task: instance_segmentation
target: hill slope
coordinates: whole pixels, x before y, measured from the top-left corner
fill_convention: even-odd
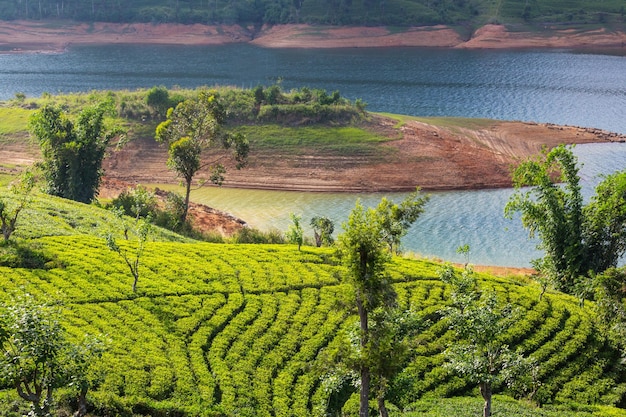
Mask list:
[[[488,0],[458,1],[453,2],[417,0],[310,1],[242,0],[238,1],[218,0],[207,2],[196,0],[171,2],[163,0],[147,0],[128,2],[58,2],[50,0],[23,3],[10,0],[0,0],[0,19],[8,20],[23,19],[72,19],[88,22],[98,21],[119,22],[168,23],[219,23],[253,25],[289,23],[336,24],[369,26],[376,25],[397,25],[474,23],[524,21],[553,22],[573,22],[604,23],[623,20],[624,6],[620,0],[606,0],[599,2],[584,0],[571,0],[566,2],[559,0],[529,1],[510,0],[493,2]]]
[[[325,352],[341,341],[338,331],[354,324],[355,314],[350,308],[350,289],[340,281],[344,272],[332,249],[305,248],[301,251],[290,245],[236,245],[155,241],[149,242],[141,259],[138,292],[132,293],[130,273],[120,257],[108,250],[99,232],[110,215],[96,208],[40,196],[19,225],[18,244],[36,248],[46,258],[55,260],[44,267],[22,268],[0,267],[0,299],[5,300],[12,294],[28,292],[40,300],[50,300],[63,305],[63,321],[71,336],[78,339],[85,333],[106,335],[110,346],[98,367],[105,375],[104,381],[91,397],[99,416],[108,413],[156,415],[209,415],[211,409],[227,415],[290,416],[322,415],[330,402],[341,405],[348,397],[335,395],[325,388],[322,368],[316,365]],[[481,274],[480,287],[494,289],[500,298],[527,310],[523,318],[502,340],[536,358],[541,364],[539,389],[534,398],[543,402],[622,403],[626,389],[618,355],[599,337],[589,303],[582,307],[572,298],[552,292],[539,299],[539,286]],[[403,408],[422,397],[455,396],[474,388],[442,368],[442,352],[454,339],[438,311],[447,304],[447,289],[437,277],[437,263],[395,257],[388,268],[401,304],[431,320],[393,392],[395,404]],[[65,226],[49,221],[59,216],[78,220],[75,233],[68,233]],[[37,218],[49,225],[45,230],[31,229]]]

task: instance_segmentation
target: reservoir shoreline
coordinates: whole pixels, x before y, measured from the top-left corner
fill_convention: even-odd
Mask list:
[[[619,30],[611,31],[604,28],[584,30],[557,26],[545,26],[539,31],[530,32],[503,25],[488,24],[477,29],[469,37],[461,34],[453,28],[445,25],[408,27],[400,32],[381,27],[316,26],[300,24],[265,26],[259,29],[234,25],[200,25],[133,23],[125,24],[100,22],[86,23],[53,20],[49,21],[0,21],[0,53],[59,53],[74,45],[125,44],[200,45],[223,45],[237,43],[246,43],[269,48],[344,48],[367,47],[420,47],[478,49],[513,49],[528,48],[599,49],[621,54],[626,53],[626,33]]]

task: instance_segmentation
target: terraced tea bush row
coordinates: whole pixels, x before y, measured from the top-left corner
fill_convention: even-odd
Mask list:
[[[171,412],[199,415],[218,406],[228,414],[270,416],[306,416],[323,414],[331,394],[323,387],[320,362],[324,351],[342,342],[338,330],[355,322],[355,313],[347,308],[351,303],[350,287],[340,284],[344,272],[331,249],[308,248],[300,252],[288,245],[227,245],[221,244],[149,242],[144,255],[138,292],[133,294],[125,265],[108,251],[102,238],[85,236],[54,236],[36,239],[48,256],[56,257],[60,266],[45,270],[0,267],[2,298],[25,291],[42,300],[53,300],[65,306],[64,322],[71,336],[78,339],[86,333],[106,335],[110,345],[100,365],[106,377],[93,398],[116,398],[115,402],[148,414]],[[539,398],[543,401],[620,401],[626,391],[614,353],[595,336],[594,315],[589,307],[580,307],[574,298],[548,293],[539,301],[540,289],[508,280],[480,276],[480,287],[495,290],[499,298],[523,310],[519,323],[501,338],[541,362]],[[444,368],[442,351],[456,341],[440,311],[449,303],[449,290],[437,277],[437,263],[395,258],[389,267],[400,305],[422,315],[429,325],[415,340],[412,356],[394,386],[394,401],[402,407],[425,396],[455,395],[476,389]]]

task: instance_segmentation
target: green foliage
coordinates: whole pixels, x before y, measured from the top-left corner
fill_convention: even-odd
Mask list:
[[[117,243],[113,233],[108,233],[105,238],[107,247],[122,257],[129,269],[133,278],[132,291],[136,292],[139,275],[139,269],[140,259],[143,254],[147,240],[151,232],[150,218],[144,219],[137,216],[134,220],[134,224],[128,224],[128,219],[124,218],[123,213],[117,212],[118,216],[122,222],[123,226],[123,232],[126,242],[130,241],[130,234],[134,235],[136,239],[133,248],[126,248],[122,247]]]
[[[278,244],[285,243],[285,238],[281,232],[277,230],[264,231],[249,227],[244,227],[235,233],[230,240],[232,243],[247,244]]]
[[[171,99],[169,94],[169,90],[162,86],[158,87],[154,87],[147,91],[146,96],[146,104],[155,112],[156,116],[160,118],[164,118],[167,112],[170,107],[175,107],[178,103]]]
[[[596,187],[596,191],[589,204],[584,207],[583,212],[584,223],[582,228],[585,247],[585,264],[588,270],[596,272],[601,272],[617,265],[620,258],[626,251],[626,171],[621,171],[605,177],[601,183]]]
[[[610,340],[622,349],[622,351],[626,351],[626,293],[624,292],[626,281],[626,270],[623,266],[622,268],[609,268],[601,274],[595,276],[593,280],[595,304],[596,310],[600,318],[601,327]]]
[[[134,293],[129,282],[128,266],[122,257],[114,255],[101,238],[110,230],[118,231],[114,238],[120,246],[131,250],[134,242],[125,242],[118,218],[109,211],[45,195],[35,195],[23,219],[25,227],[17,228],[14,243],[26,243],[51,262],[43,269],[0,266],[0,300],[9,301],[9,294],[29,292],[38,304],[64,305],[59,321],[66,332],[66,339],[80,346],[86,334],[107,334],[107,348],[87,373],[90,386],[86,404],[92,415],[225,415],[296,416],[325,415],[330,405],[340,411],[355,388],[346,380],[337,391],[329,390],[322,360],[345,345],[345,335],[357,318],[351,286],[342,282],[349,272],[333,248],[304,247],[300,252],[284,245],[217,244],[190,241],[156,227],[141,257],[141,283]],[[522,311],[512,326],[507,326],[499,336],[501,342],[542,364],[530,388],[501,386],[502,391],[546,405],[540,409],[497,396],[498,412],[508,415],[577,415],[570,410],[577,401],[579,415],[611,415],[616,409],[593,406],[588,404],[622,404],[626,394],[620,352],[602,338],[592,303],[581,306],[575,298],[548,291],[540,302],[537,285],[474,273],[475,290],[494,291],[499,299]],[[449,289],[438,278],[439,263],[391,256],[384,243],[380,248],[387,258],[384,277],[395,294],[399,312],[413,311],[423,325],[418,335],[390,343],[402,331],[384,332],[384,325],[402,325],[403,320],[378,320],[378,310],[371,315],[371,330],[383,334],[376,348],[380,358],[402,363],[396,377],[388,377],[386,402],[392,416],[405,409],[437,415],[478,415],[481,403],[468,399],[425,400],[429,398],[467,394],[476,387],[444,367],[444,350],[458,341],[447,320],[441,320],[441,310],[451,305]],[[14,390],[4,384],[0,393],[0,416],[25,414]],[[77,408],[78,384],[55,394],[65,405]],[[243,229],[250,240],[265,239],[252,230]],[[386,348],[400,349],[384,356]],[[372,388],[378,386],[373,371]]]
[[[291,216],[292,223],[289,228],[285,236],[289,243],[296,244],[298,247],[299,252],[304,241],[304,235],[302,227],[300,222],[302,217],[291,212],[290,218]]]
[[[120,134],[120,130],[108,128],[105,123],[105,116],[110,110],[110,103],[104,102],[97,106],[85,108],[81,111],[75,125],[59,107],[47,105],[32,115],[30,121],[31,132],[36,136],[40,144],[44,160],[42,166],[50,194],[85,203],[91,202],[97,194],[102,174],[101,166],[107,146],[114,137]]]
[[[114,22],[169,23],[193,24],[198,23],[222,23],[260,26],[293,23],[361,25],[426,25],[446,23],[476,23],[494,21],[586,22],[603,22],[616,20],[621,16],[623,4],[616,0],[606,0],[600,3],[583,0],[563,1],[493,3],[481,0],[472,1],[430,2],[422,0],[348,1],[327,1],[321,2],[298,0],[293,1],[249,0],[234,2],[217,0],[201,5],[187,2],[173,3],[162,1],[122,3],[71,3],[59,8],[50,0],[24,4],[4,0],[0,4],[0,18],[4,20],[27,19],[72,19],[85,22],[102,21]]]
[[[545,151],[540,158],[522,163],[514,171],[513,180],[517,190],[505,207],[505,214],[509,217],[515,212],[522,212],[522,224],[528,229],[531,236],[537,234],[541,241],[538,247],[545,252],[545,256],[535,262],[535,266],[560,290],[578,295],[584,299],[588,294],[588,276],[614,266],[626,250],[626,171],[607,176],[596,188],[596,194],[590,203],[584,206],[579,181],[577,161],[571,150],[562,145],[550,151]],[[527,186],[534,187],[529,189],[521,188]]]
[[[83,412],[76,415],[84,415],[86,410],[84,406],[87,393],[92,384],[88,375],[95,359],[101,355],[102,350],[97,340],[87,338],[84,345],[76,345],[67,340],[66,334],[59,321],[59,312],[50,306],[38,304],[31,296],[27,295],[14,300],[11,304],[3,306],[3,313],[0,322],[0,346],[2,350],[0,357],[0,376],[2,383],[14,388],[21,399],[30,402],[30,415],[47,417],[54,406],[54,391],[65,386],[75,386],[78,390]]]
[[[528,377],[536,374],[536,366],[533,361],[526,358],[519,352],[510,350],[508,345],[501,340],[500,336],[515,325],[522,312],[509,306],[502,306],[494,292],[478,294],[471,267],[466,266],[462,275],[459,278],[449,264],[442,268],[440,275],[443,282],[452,286],[451,298],[454,306],[445,311],[444,315],[458,339],[457,343],[445,350],[444,355],[447,361],[445,365],[458,375],[479,386],[480,393],[485,401],[483,412],[483,417],[491,417],[492,390],[504,382],[511,386],[519,384],[520,376]],[[536,383],[533,377],[528,383]]]
[[[385,249],[383,217],[378,210],[370,209],[365,210],[358,200],[355,207],[351,212],[348,220],[343,226],[345,232],[339,236],[339,249],[342,260],[347,269],[345,280],[352,288],[358,313],[360,326],[360,332],[358,336],[359,348],[362,351],[353,369],[360,375],[360,401],[359,416],[367,417],[369,408],[369,396],[372,371],[369,361],[374,360],[373,356],[381,357],[375,348],[369,356],[367,351],[371,344],[378,342],[369,327],[370,319],[369,315],[378,308],[385,309],[395,304],[395,293],[386,276],[385,266],[390,259],[389,253]],[[384,396],[386,383],[381,383],[380,392],[382,400],[381,414],[384,412]]]
[[[185,202],[185,208],[180,219],[181,223],[185,223],[189,205],[190,193],[193,179],[202,167],[201,154],[203,150],[213,147],[219,147],[233,150],[233,158],[237,163],[237,169],[244,167],[246,163],[249,150],[248,142],[245,136],[241,134],[231,134],[223,131],[222,126],[225,121],[226,111],[217,91],[201,91],[196,98],[186,100],[178,104],[175,108],[168,110],[166,120],[158,125],[156,129],[156,140],[167,144],[169,156],[167,165],[183,178],[186,187]],[[225,170],[222,164],[218,162],[213,162],[210,167],[211,173],[210,180],[217,185],[222,183]]]
[[[334,242],[333,236],[334,228],[334,223],[328,218],[324,216],[316,216],[311,219],[310,225],[313,229],[315,242],[317,247],[326,246],[331,246]]]
[[[31,170],[27,170],[16,180],[9,185],[10,197],[4,197],[0,196],[0,224],[5,244],[8,243],[10,238],[17,226],[17,221],[21,212],[27,207],[31,200],[30,194],[35,186],[36,182],[34,175]]]
[[[140,185],[123,191],[116,197],[112,200],[108,206],[122,211],[124,215],[137,218],[145,218],[149,216],[154,217],[157,213],[157,208],[158,208],[156,195],[143,186]]]
[[[387,244],[390,252],[394,252],[399,253],[401,240],[407,233],[410,227],[424,211],[424,206],[429,200],[429,196],[419,197],[419,188],[416,191],[408,196],[398,205],[384,198],[382,200],[377,207],[376,210],[382,221],[382,238]]]
[[[338,241],[342,260],[347,269],[346,281],[353,286],[357,303],[367,310],[372,310],[385,304],[391,294],[389,284],[385,277],[385,265],[390,259],[390,253],[386,250],[383,238],[383,228],[382,219],[377,210],[371,209],[365,209],[358,200],[347,221],[343,226],[344,233],[339,236]]]

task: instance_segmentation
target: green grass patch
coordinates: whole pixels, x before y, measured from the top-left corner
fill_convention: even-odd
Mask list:
[[[436,126],[448,128],[484,129],[492,126],[497,122],[491,119],[470,118],[452,117],[423,117],[385,113],[376,113],[380,115],[398,121],[394,128],[400,128],[409,121],[416,121]]]
[[[277,151],[288,154],[312,153],[317,154],[331,154],[343,156],[369,154],[382,143],[389,141],[390,139],[376,134],[356,126],[335,127],[329,126],[314,126],[292,127],[277,125],[264,125],[239,126],[236,130],[245,134],[250,141],[252,149],[259,150],[264,152]]]
[[[29,131],[28,130],[28,120],[33,111],[17,107],[0,107],[0,142],[8,135],[12,135]]]

